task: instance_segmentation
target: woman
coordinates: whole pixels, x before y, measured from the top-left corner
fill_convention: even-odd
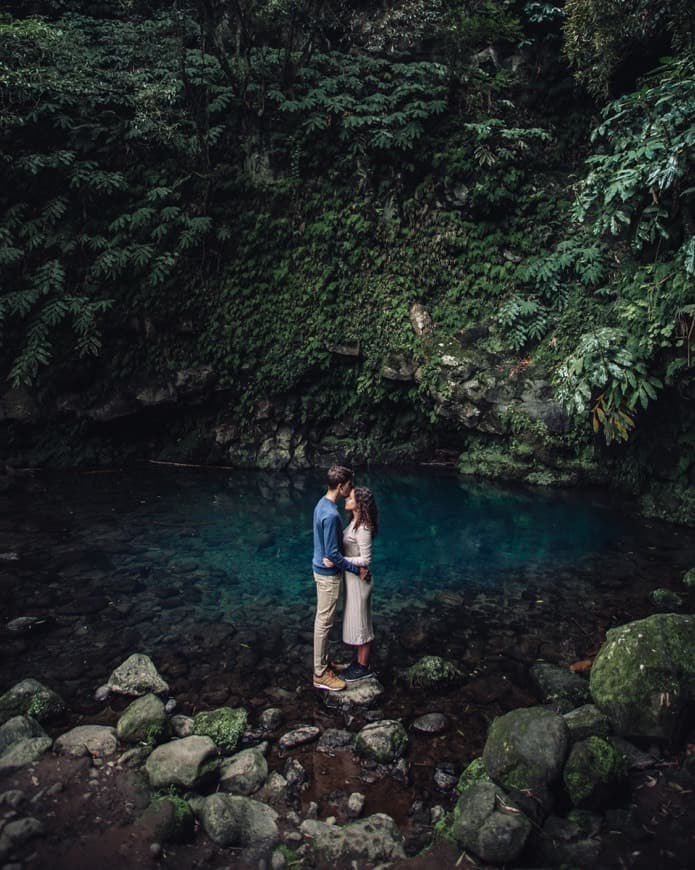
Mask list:
[[[373,674],[370,664],[371,645],[374,637],[371,610],[372,581],[370,573],[364,580],[354,573],[345,572],[345,607],[343,617],[343,643],[356,647],[356,658],[340,676],[347,682],[353,682]],[[378,511],[373,492],[365,487],[355,487],[346,499],[345,508],[352,513],[352,518],[343,535],[343,549],[345,557],[357,567],[369,567],[372,557],[372,542],[378,531]],[[329,559],[323,559],[325,567],[333,567]]]

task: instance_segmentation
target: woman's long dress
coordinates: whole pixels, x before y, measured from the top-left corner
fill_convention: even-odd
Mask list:
[[[349,645],[362,645],[374,639],[371,610],[372,581],[367,582],[353,573],[345,572],[345,607],[343,617],[343,642]],[[344,554],[349,561],[360,567],[369,567],[372,557],[372,532],[363,526],[354,529],[354,520],[345,529],[343,536]]]

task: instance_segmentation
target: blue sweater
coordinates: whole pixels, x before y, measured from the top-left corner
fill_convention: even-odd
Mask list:
[[[346,560],[342,553],[342,523],[336,504],[325,496],[320,499],[315,508],[313,518],[313,532],[314,550],[312,563],[314,572],[326,576],[336,576],[344,570],[359,575],[360,571],[359,567]],[[324,566],[322,561],[324,556],[334,563],[335,568],[328,568]]]

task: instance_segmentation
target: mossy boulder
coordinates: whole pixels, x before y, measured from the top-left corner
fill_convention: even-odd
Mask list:
[[[689,588],[695,588],[695,567],[692,568],[684,575],[683,580],[684,585]]]
[[[129,743],[146,743],[153,746],[160,742],[165,737],[167,729],[167,719],[164,704],[156,695],[150,693],[134,700],[123,712],[117,723],[117,735],[119,740]]]
[[[494,720],[490,728],[483,752],[485,769],[492,779],[507,789],[530,790],[544,802],[549,803],[549,789],[560,777],[569,746],[569,730],[562,716],[542,706],[514,710]]]
[[[471,761],[459,778],[456,789],[460,795],[473,785],[483,782],[492,782],[490,777],[485,768],[484,762],[482,757],[478,757]]]
[[[403,755],[408,743],[408,737],[405,729],[400,721],[394,720],[381,720],[367,725],[356,735],[355,750],[360,756],[372,759],[380,763],[389,763],[395,761]]]
[[[695,616],[672,614],[656,614],[611,630],[592,667],[590,679],[591,692],[596,706],[609,717],[616,734],[627,737],[646,737],[673,740],[679,735],[688,709],[695,701]]]
[[[35,679],[27,678],[16,684],[0,697],[0,725],[15,716],[24,715],[29,716],[38,721],[43,721],[66,711],[66,705],[59,695]]]
[[[506,864],[515,860],[523,849],[531,831],[531,822],[510,803],[509,799],[500,788],[491,782],[480,782],[469,787],[460,797],[452,812],[449,830],[450,837],[459,848],[469,850],[484,861],[494,864]]]
[[[247,711],[243,708],[222,707],[215,710],[198,713],[194,718],[194,734],[201,736],[209,736],[219,748],[225,752],[230,753],[234,751],[246,727],[248,719]]]
[[[620,789],[626,778],[628,767],[626,758],[612,743],[602,737],[592,736],[573,745],[563,771],[563,782],[568,795],[573,805],[580,808],[597,810],[609,802]]]
[[[429,655],[422,658],[408,669],[406,673],[406,679],[411,687],[431,689],[439,687],[447,687],[463,678],[463,674],[456,665],[438,656]]]
[[[570,732],[571,740],[576,742],[591,736],[608,736],[611,732],[611,725],[609,719],[594,704],[586,704],[571,711],[563,716]]]

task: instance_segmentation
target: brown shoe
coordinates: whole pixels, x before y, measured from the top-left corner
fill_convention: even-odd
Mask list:
[[[313,684],[314,688],[332,691],[339,691],[345,689],[346,685],[345,681],[336,676],[329,668],[320,676],[314,674],[313,679]]]

